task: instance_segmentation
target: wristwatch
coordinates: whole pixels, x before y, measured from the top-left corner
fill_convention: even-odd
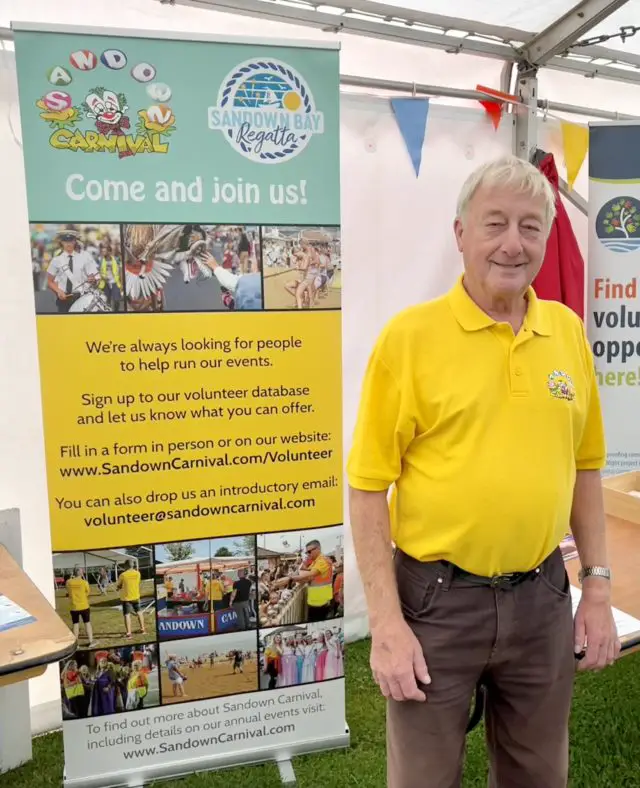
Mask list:
[[[581,584],[585,578],[590,576],[597,577],[601,577],[608,580],[611,580],[611,572],[609,568],[601,566],[589,566],[581,569],[578,574],[578,578]]]

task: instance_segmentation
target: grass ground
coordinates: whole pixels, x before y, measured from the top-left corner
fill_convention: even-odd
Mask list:
[[[132,640],[127,640],[119,593],[114,586],[110,586],[106,594],[101,594],[96,584],[90,584],[91,591],[89,598],[94,638],[97,644],[96,648],[106,648],[126,645],[132,643],[141,643],[156,640],[156,623],[155,604],[144,614],[146,634],[142,635],[139,630],[138,616],[132,615]],[[68,627],[72,626],[69,608],[69,600],[66,589],[56,589],[55,600],[56,610]],[[141,598],[152,598],[155,593],[153,580],[143,580],[140,586]],[[84,648],[88,644],[82,623],[80,629],[80,647]],[[143,602],[141,609],[145,607]]]
[[[635,788],[640,785],[640,653],[623,658],[613,667],[599,674],[581,675],[577,681],[571,729],[571,788]],[[295,763],[299,788],[322,788],[327,785],[342,788],[385,788],[384,704],[371,680],[368,668],[368,641],[349,646],[347,672],[347,714],[352,733],[352,745],[350,750],[298,758]],[[34,740],[34,761],[16,771],[0,776],[0,788],[57,788],[61,785],[63,756],[61,735],[53,734]],[[158,783],[159,788],[243,788],[257,784],[264,788],[277,788],[281,785],[275,765],[237,769],[217,774],[196,775],[180,780]],[[469,738],[464,788],[486,788],[486,761],[483,750],[482,732],[478,729]]]

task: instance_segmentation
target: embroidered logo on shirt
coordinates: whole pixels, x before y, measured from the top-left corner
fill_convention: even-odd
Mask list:
[[[548,375],[548,388],[551,395],[556,398],[571,401],[575,399],[576,394],[574,385],[570,375],[564,371],[555,370]]]

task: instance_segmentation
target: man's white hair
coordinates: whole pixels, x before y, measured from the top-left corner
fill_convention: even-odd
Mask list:
[[[556,215],[556,196],[553,188],[545,175],[529,162],[512,155],[507,155],[485,163],[474,170],[466,180],[461,189],[457,204],[457,217],[463,222],[470,202],[479,188],[483,186],[487,188],[499,187],[526,194],[534,199],[542,197],[545,205],[545,229],[548,236],[550,232]]]

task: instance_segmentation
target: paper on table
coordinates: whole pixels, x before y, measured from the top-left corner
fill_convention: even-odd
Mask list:
[[[36,619],[26,611],[7,597],[0,594],[0,632],[33,623]]]
[[[616,608],[612,608],[612,610],[618,633],[618,637],[622,639],[627,636],[640,632],[640,620]],[[581,595],[581,590],[571,585],[571,593],[573,612],[575,614]]]

